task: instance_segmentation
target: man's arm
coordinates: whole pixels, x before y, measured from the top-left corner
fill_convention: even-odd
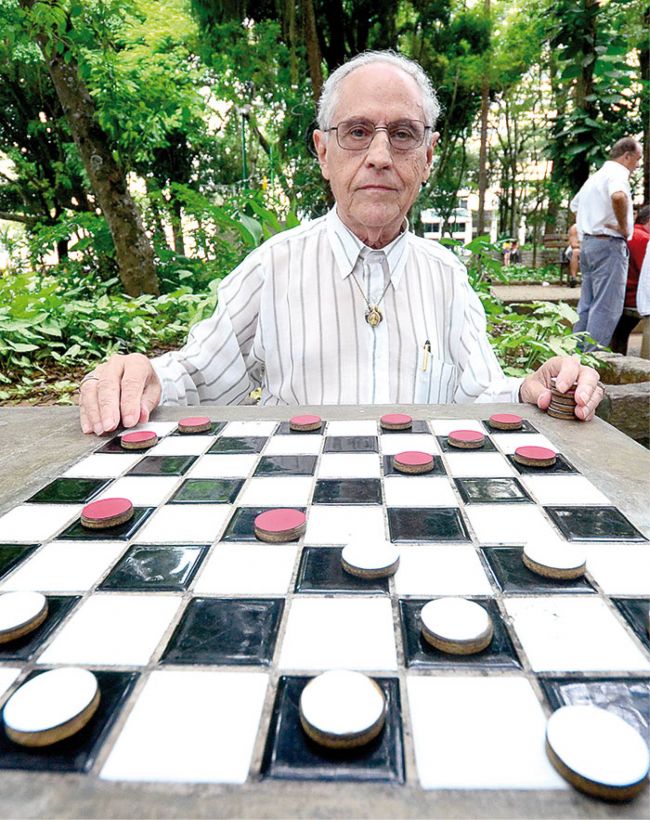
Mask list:
[[[122,423],[126,428],[147,420],[158,403],[181,405],[206,403],[231,404],[241,402],[256,385],[255,378],[261,371],[260,359],[254,347],[262,274],[257,255],[254,251],[237,269],[221,283],[218,306],[213,316],[194,326],[184,347],[152,361],[140,354],[112,356],[107,362],[99,366],[83,380],[80,395],[81,424],[83,432],[99,435],[114,430]]]
[[[459,368],[461,373],[454,401],[465,403],[471,401],[484,402],[515,402],[520,401],[533,404],[546,411],[551,401],[551,379],[556,378],[557,389],[564,392],[577,382],[575,395],[576,405],[575,415],[579,420],[588,421],[593,418],[596,409],[605,394],[600,384],[598,373],[592,368],[581,365],[577,357],[565,356],[552,357],[533,373],[522,380],[505,376],[490,345],[486,332],[485,314],[478,297],[465,282],[468,298],[461,340],[461,348],[468,353]]]
[[[627,238],[629,233],[628,216],[628,197],[626,193],[622,191],[617,191],[612,194],[610,198],[615,216],[617,221],[617,225],[607,225],[611,228],[618,231],[621,235]]]

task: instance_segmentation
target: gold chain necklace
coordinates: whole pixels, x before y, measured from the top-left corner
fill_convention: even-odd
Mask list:
[[[355,275],[352,271],[351,274],[353,280],[357,286],[367,306],[367,309],[365,313],[365,320],[373,328],[377,327],[383,319],[383,315],[378,306],[383,299],[391,282],[390,278],[376,304],[371,305]]]

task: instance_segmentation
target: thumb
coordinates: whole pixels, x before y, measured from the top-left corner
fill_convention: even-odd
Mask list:
[[[550,404],[551,398],[551,390],[540,381],[532,376],[528,376],[522,385],[521,390],[521,397],[524,402],[535,405],[542,410],[546,410]]]

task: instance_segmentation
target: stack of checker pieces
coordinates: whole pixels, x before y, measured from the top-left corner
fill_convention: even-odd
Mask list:
[[[559,420],[576,420],[575,410],[576,406],[575,395],[576,383],[564,392],[560,392],[556,387],[555,383],[555,379],[552,379],[551,393],[552,395],[550,404],[547,410],[548,415]]]

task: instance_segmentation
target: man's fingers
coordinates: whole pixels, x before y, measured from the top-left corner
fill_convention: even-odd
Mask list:
[[[599,386],[599,374],[595,369],[585,366],[581,367],[575,394],[576,402],[579,406],[584,406],[590,401]],[[604,392],[601,390],[598,401],[600,401]]]
[[[157,375],[153,369],[145,386],[141,401],[140,414],[140,422],[144,423],[148,421],[151,413],[160,403],[161,393],[161,386]]]
[[[150,384],[158,385],[158,379],[149,360],[145,356],[138,354],[132,354],[124,358],[124,370],[121,383],[121,398],[120,403],[122,419],[124,426],[129,427],[133,426],[141,420],[143,401],[150,410],[157,405],[160,394],[159,388],[157,399],[155,393],[150,390]]]
[[[95,371],[99,377],[97,383],[97,401],[101,417],[102,430],[95,432],[99,435],[104,432],[113,431],[120,423],[120,410],[119,406],[120,386],[123,370],[123,356],[114,356],[99,370]]]
[[[566,356],[558,358],[559,368],[556,374],[555,385],[558,390],[564,393],[576,383],[581,369],[579,358]]]
[[[100,436],[103,431],[100,408],[99,407],[97,390],[98,380],[94,379],[90,379],[82,383],[80,390],[80,403],[82,415],[82,424],[84,418],[89,429],[82,428],[85,432],[89,433],[93,432]]]

